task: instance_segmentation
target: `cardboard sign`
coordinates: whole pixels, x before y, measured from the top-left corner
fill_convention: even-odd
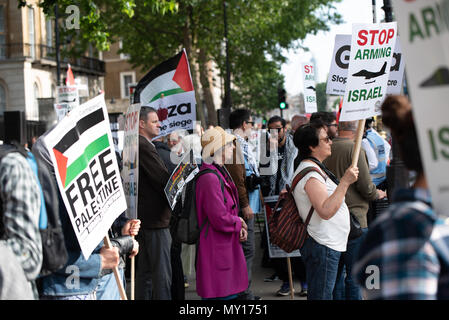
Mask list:
[[[340,34],[335,36],[335,44],[329,73],[327,82],[326,93],[332,95],[338,95],[343,96],[345,92],[350,57],[351,43],[351,35],[344,35]],[[400,37],[397,37],[395,48],[393,55],[393,61],[390,70],[387,91],[387,95],[392,94],[400,94],[402,88],[405,64],[405,60],[402,53],[400,42]]]
[[[380,114],[381,103],[385,99],[387,91],[387,86],[396,40],[397,33],[396,28],[396,22],[391,23],[371,24],[354,24],[351,43],[350,60],[346,87],[340,119],[340,121],[349,121],[365,119]]]
[[[116,218],[126,210],[126,202],[112,139],[108,116],[103,93],[76,108],[71,111],[69,115],[63,118],[53,130],[48,133],[44,140],[52,159],[59,189],[84,256],[87,259],[106,234]]]
[[[302,69],[304,88],[304,93],[305,113],[312,113],[317,112],[316,92],[315,69],[314,65],[310,63],[302,63]]]
[[[131,219],[137,219],[138,187],[139,167],[138,163],[139,155],[138,150],[139,152],[139,122],[140,104],[133,104],[128,109],[125,115],[124,140],[123,147],[123,154],[122,161],[123,165],[121,174],[123,182],[124,190],[128,209],[127,210],[126,216]]]
[[[449,113],[448,105],[449,97],[449,37],[448,26],[449,6],[447,1],[428,0],[424,1],[402,1],[394,0],[393,5],[399,28],[403,39],[402,44],[407,65],[407,85],[411,99],[415,124],[417,129],[421,157],[432,198],[433,207],[438,214],[443,217],[449,216],[448,206],[449,200]]]

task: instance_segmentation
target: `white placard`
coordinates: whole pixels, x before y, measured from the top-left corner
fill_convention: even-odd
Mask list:
[[[400,31],[403,39],[402,44],[407,65],[407,85],[413,107],[414,120],[417,127],[421,158],[423,162],[427,181],[432,197],[433,207],[440,217],[448,217],[449,189],[449,112],[448,104],[449,98],[449,35],[447,22],[449,18],[449,1],[425,0],[408,2],[394,0],[393,4]]]
[[[123,165],[121,174],[123,182],[125,195],[128,208],[126,216],[131,219],[137,219],[138,187],[139,167],[138,163],[139,155],[139,122],[140,104],[133,104],[128,109],[125,115],[124,140],[123,147],[123,154],[122,161]]]
[[[47,134],[44,141],[51,156],[59,189],[85,259],[88,259],[92,252],[106,235],[115,219],[126,210],[127,206],[113,143],[108,116],[103,93],[76,108],[71,111],[69,115],[63,118],[54,129]]]
[[[387,86],[396,39],[397,34],[396,27],[396,22],[391,23],[371,24],[354,24],[351,42],[350,60],[346,87],[340,119],[340,121],[349,121],[365,119],[380,114],[381,103],[385,99],[387,91]]]
[[[315,66],[311,63],[302,63],[302,71],[304,87],[304,95],[305,113],[312,113],[317,112],[316,91],[315,70]]]
[[[349,64],[351,44],[351,35],[337,34],[335,40],[335,44],[326,89],[326,93],[332,95],[338,95],[343,96],[345,92]],[[405,64],[405,60],[402,53],[400,42],[400,38],[398,35],[396,42],[395,49],[393,55],[393,60],[389,76],[387,91],[387,95],[392,94],[400,94],[402,89]]]

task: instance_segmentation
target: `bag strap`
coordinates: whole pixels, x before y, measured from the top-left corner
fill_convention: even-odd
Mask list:
[[[313,166],[312,167],[308,167],[300,171],[294,178],[292,182],[292,186],[288,192],[288,196],[291,192],[292,194],[296,186],[302,178],[303,178],[309,173],[313,171],[318,172],[326,181],[326,178],[319,169]],[[314,210],[313,206],[311,206],[305,222],[305,224],[306,228],[309,223],[312,216],[312,214]],[[274,212],[276,212],[280,203],[283,198],[279,197],[279,198],[274,209]]]
[[[224,189],[224,184],[223,180],[220,176],[215,170],[210,169],[206,169],[200,171],[195,175],[193,183],[193,189],[196,194],[196,182],[199,177],[207,173],[211,173],[215,174],[218,178],[220,182],[221,190],[223,194],[224,199],[224,203],[227,203],[227,200],[225,196]],[[200,234],[208,222],[207,215],[205,219],[199,230]],[[195,213],[197,210],[196,203],[196,199],[194,199]],[[206,238],[208,231],[208,229],[206,229],[205,236]]]

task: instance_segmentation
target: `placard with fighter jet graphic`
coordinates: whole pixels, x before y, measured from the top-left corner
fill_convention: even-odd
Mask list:
[[[382,102],[386,96],[390,70],[397,36],[396,23],[369,24],[354,24],[352,33],[350,59],[349,65],[347,82],[340,119],[342,121],[349,121],[365,119],[380,114],[380,107]]]

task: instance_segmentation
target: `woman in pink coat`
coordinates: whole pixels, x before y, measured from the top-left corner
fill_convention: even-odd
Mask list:
[[[215,127],[207,130],[202,137],[201,143],[203,148],[202,155],[204,161],[199,171],[210,170],[214,171],[200,175],[196,183],[196,202],[199,227],[207,220],[202,230],[199,241],[196,270],[196,283],[198,295],[205,299],[234,299],[240,293],[246,290],[248,286],[247,268],[241,242],[246,241],[247,233],[247,227],[243,219],[238,216],[239,206],[237,189],[224,166],[225,161],[231,161],[234,147],[233,142],[235,137],[227,133],[220,127]],[[223,192],[221,186],[220,179],[223,183]]]

